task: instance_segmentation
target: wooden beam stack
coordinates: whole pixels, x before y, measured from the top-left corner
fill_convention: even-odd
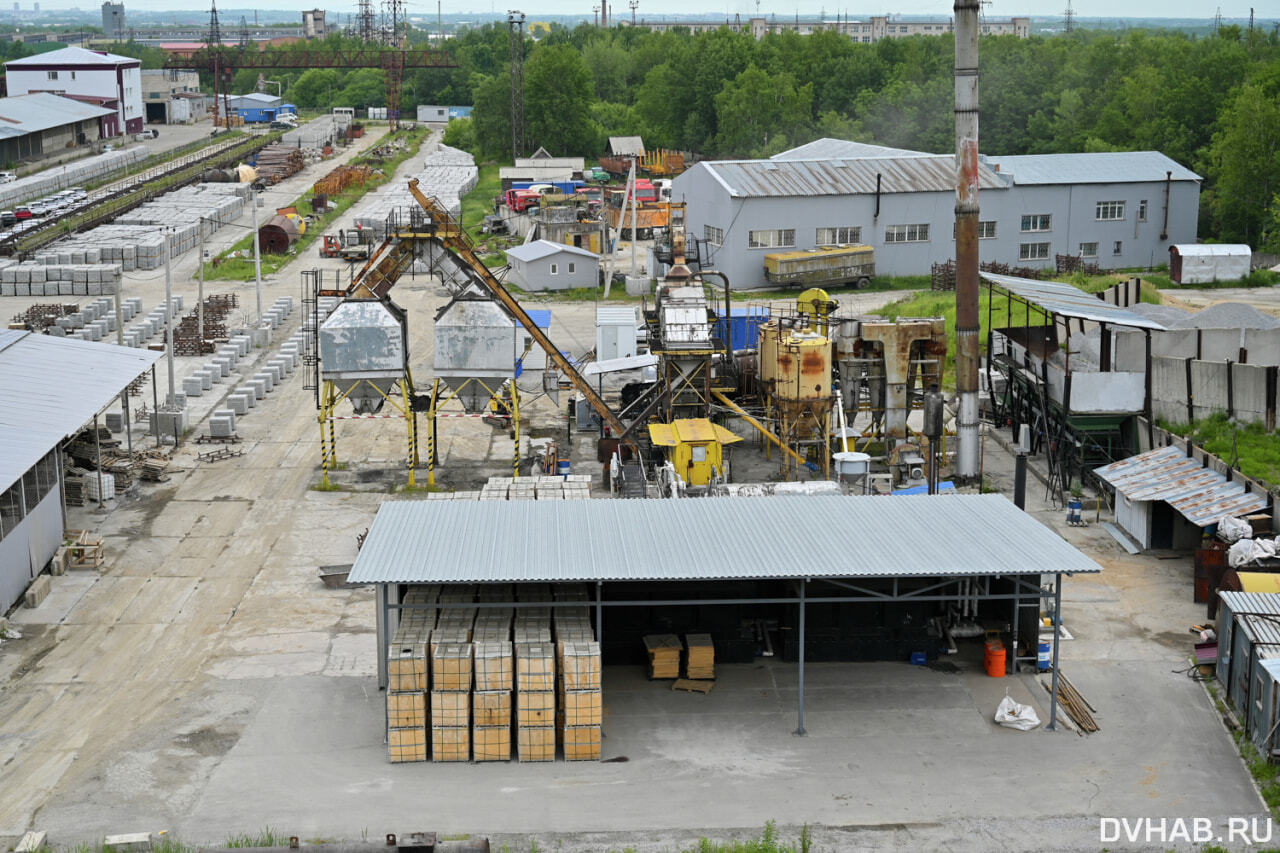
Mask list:
[[[685,678],[696,680],[714,680],[714,647],[711,635],[707,634],[686,634],[685,639]]]
[[[550,643],[517,643],[515,647],[516,671],[516,699],[518,758],[522,761],[554,761],[556,749],[555,723],[556,703],[555,650]]]
[[[432,658],[431,726],[433,760],[440,762],[468,761],[471,757],[470,742],[470,698],[472,687],[473,646],[469,643],[435,643]]]
[[[650,679],[677,679],[680,673],[680,660],[683,647],[678,636],[670,634],[644,635],[643,640],[648,653]]]

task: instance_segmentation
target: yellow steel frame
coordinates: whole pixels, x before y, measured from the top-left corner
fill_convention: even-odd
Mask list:
[[[519,389],[513,376],[494,389],[479,378],[470,379],[443,397],[440,395],[441,381],[438,377],[433,383],[430,405],[428,411],[428,486],[436,485],[435,477],[437,436],[437,418],[442,407],[455,398],[468,384],[475,383],[488,392],[490,405],[506,411],[511,416],[513,436],[513,459],[512,463],[513,477],[519,477],[520,442]],[[510,404],[503,400],[502,393],[503,388],[509,381],[511,396]]]
[[[322,483],[326,488],[330,486],[330,472],[338,463],[336,431],[336,421],[340,419],[335,413],[338,405],[350,395],[351,391],[367,380],[360,380],[340,394],[333,382],[326,380],[321,388],[319,421],[321,436]],[[412,487],[416,484],[415,469],[419,463],[416,418],[412,410],[413,384],[409,371],[397,381],[389,394],[373,384],[369,383],[387,403],[391,405],[406,420],[408,485]]]

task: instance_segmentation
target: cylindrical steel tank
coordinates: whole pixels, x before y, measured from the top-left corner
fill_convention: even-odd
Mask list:
[[[776,379],[779,333],[778,321],[772,320],[759,326],[759,340],[758,371],[760,384],[767,388]]]
[[[268,254],[284,254],[293,243],[297,241],[300,235],[299,227],[295,221],[283,215],[275,215],[259,229],[258,239],[261,252]]]
[[[832,395],[831,342],[826,336],[803,332],[784,337],[779,341],[776,362],[776,380],[773,391],[780,399],[802,401],[826,399]]]

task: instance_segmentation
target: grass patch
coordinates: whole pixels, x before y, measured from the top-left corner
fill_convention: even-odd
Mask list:
[[[255,835],[245,833],[229,836],[225,845],[230,848],[246,848],[288,846],[290,837],[277,834],[270,826],[266,826]]]
[[[379,160],[363,155],[350,161],[352,165],[367,164],[381,170],[363,184],[350,186],[328,200],[335,208],[309,221],[306,233],[283,255],[263,254],[260,261],[263,275],[273,274],[302,254],[325,233],[326,227],[339,218],[367,193],[391,180],[397,168],[408,158],[414,156],[430,132],[425,129],[401,130],[379,141],[379,145],[393,144],[397,138],[408,139],[408,146],[391,159]],[[206,280],[252,281],[255,276],[252,248],[255,234],[245,236],[204,267]],[[300,211],[311,209],[312,190],[308,189],[290,203]],[[259,224],[264,224],[264,218],[260,216]]]
[[[1280,484],[1280,442],[1275,431],[1268,432],[1261,423],[1235,424],[1222,412],[1192,423],[1170,423],[1161,421],[1159,425],[1174,434],[1187,437],[1208,451],[1229,462],[1238,457],[1236,466],[1244,475],[1261,481],[1271,486]]]
[[[775,822],[771,820],[766,823],[763,832],[759,838],[741,842],[724,842],[714,841],[704,838],[700,839],[698,846],[682,851],[682,853],[809,853],[812,849],[812,839],[807,825],[802,827],[799,837],[793,842],[782,841],[778,836]]]
[[[861,288],[853,286],[827,287],[823,288],[830,296],[837,297],[842,294],[856,294],[869,292],[912,291],[929,290],[931,286],[930,275],[916,276],[874,276],[867,287]],[[807,288],[800,287],[772,290],[755,290],[735,292],[735,301],[752,301],[766,299],[794,299]]]
[[[310,490],[321,492],[337,492],[350,490],[345,486],[332,482],[326,485],[323,481],[311,485]],[[263,845],[240,845],[243,846],[265,846]],[[236,845],[227,845],[230,846],[238,846]]]
[[[461,200],[461,218],[463,229],[476,245],[483,243],[487,236],[479,233],[485,216],[493,213],[493,201],[501,192],[501,181],[499,175],[500,164],[494,160],[479,166],[477,186]]]

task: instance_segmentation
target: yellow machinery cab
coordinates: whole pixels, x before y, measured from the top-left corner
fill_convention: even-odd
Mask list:
[[[707,418],[677,419],[668,424],[649,424],[650,439],[653,445],[671,448],[667,451],[668,459],[682,479],[690,486],[708,485],[714,472],[724,475],[723,446],[743,440],[729,430],[713,423]]]

